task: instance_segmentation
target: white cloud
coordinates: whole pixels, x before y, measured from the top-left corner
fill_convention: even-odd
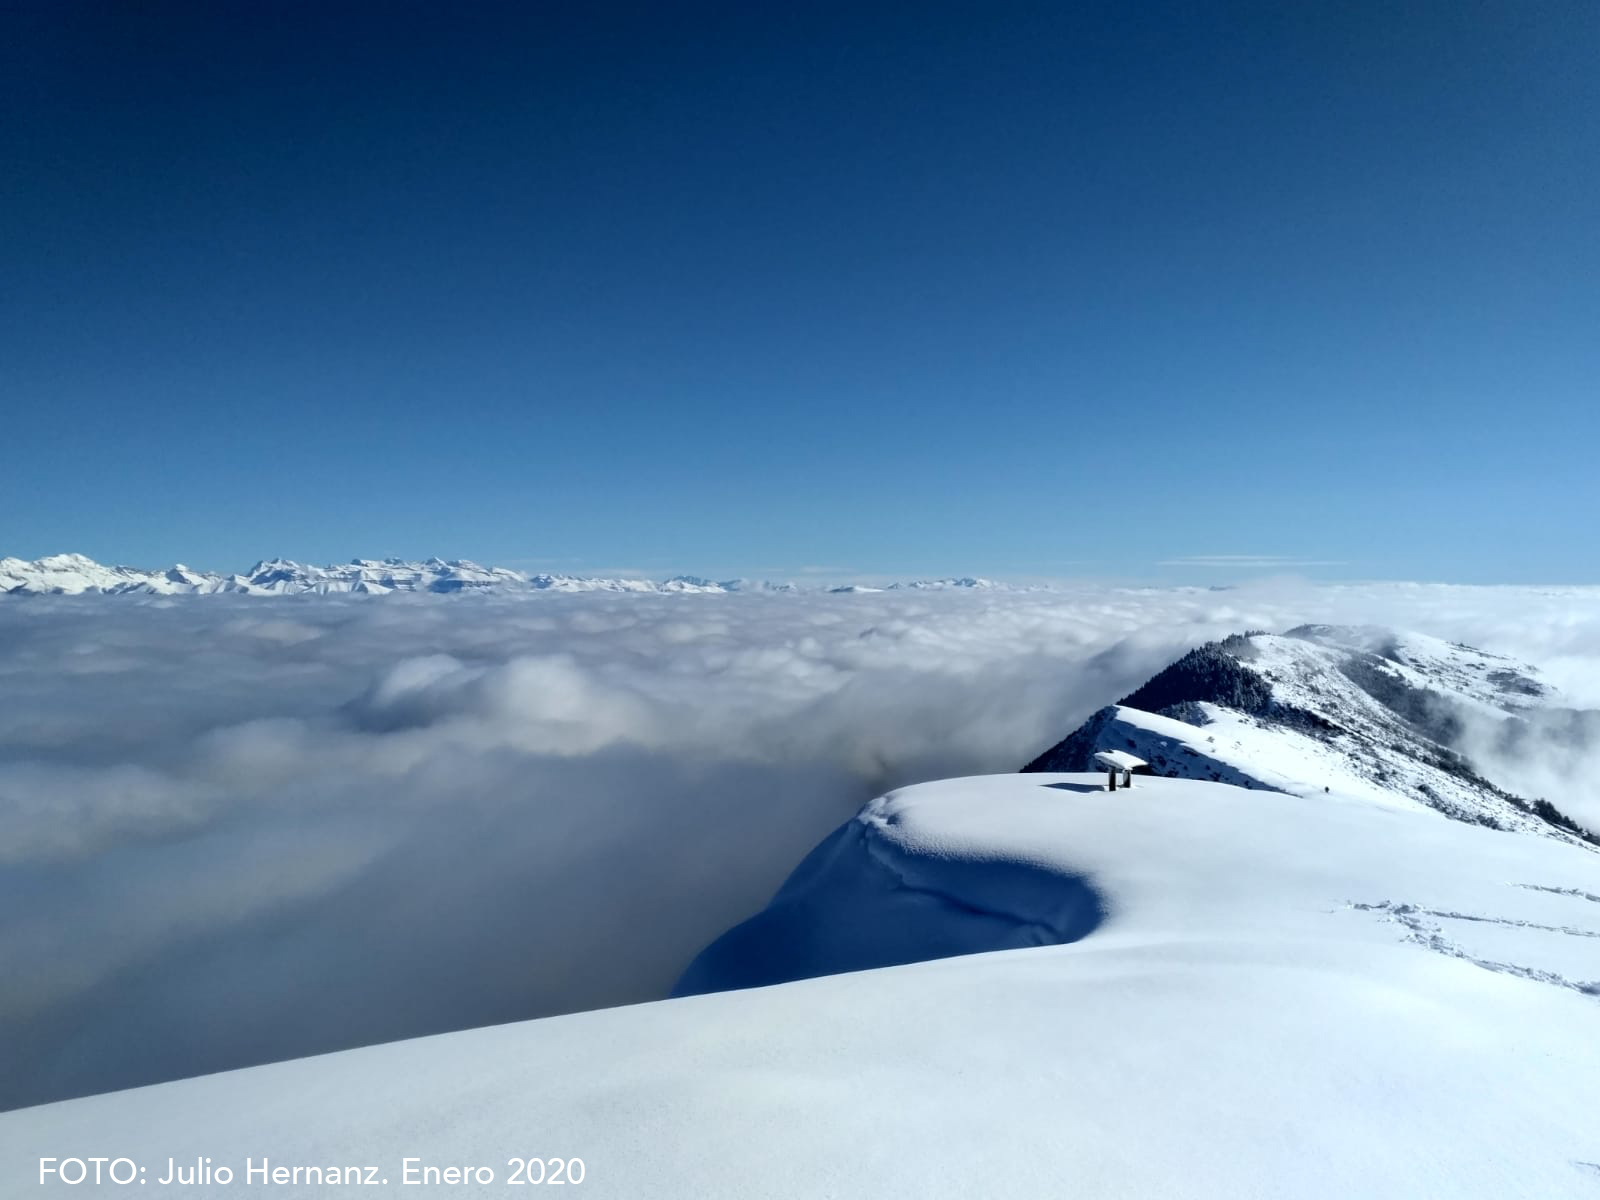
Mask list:
[[[3,1105],[407,1035],[660,996],[703,943],[762,904],[809,847],[874,793],[936,776],[1012,770],[1190,645],[1237,629],[1352,620],[1414,628],[1552,665],[1552,680],[1599,704],[1600,591],[1403,585],[1322,586],[1280,580],[1227,590],[1082,587],[1050,592],[851,595],[186,598],[33,598],[0,602],[0,976],[0,1039],[18,1059],[0,1077]],[[1600,817],[1596,767],[1600,753],[1579,740],[1553,767],[1562,807]],[[1509,747],[1495,769],[1516,770],[1521,747]]]
[[[1213,554],[1184,556],[1160,561],[1155,565],[1172,567],[1223,568],[1253,569],[1258,568],[1287,568],[1341,566],[1348,565],[1347,561],[1272,555],[1250,554]]]

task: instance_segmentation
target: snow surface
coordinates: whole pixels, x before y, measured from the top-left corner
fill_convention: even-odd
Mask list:
[[[1563,841],[1485,829],[1338,790],[1304,797],[1187,779],[1143,778],[1137,791],[1105,792],[1099,776],[1034,774],[957,779],[905,788],[874,801],[809,857],[767,910],[708,949],[691,973],[700,987],[756,983],[750,972],[801,975],[961,951],[956,957],[432,1037],[0,1115],[6,1193],[34,1192],[37,1156],[78,1151],[129,1155],[157,1172],[200,1154],[241,1171],[245,1161],[375,1164],[397,1192],[402,1158],[492,1166],[496,1184],[452,1188],[450,1194],[502,1194],[510,1156],[580,1156],[588,1169],[583,1192],[611,1196],[767,1196],[1420,1197],[1594,1198],[1600,1187],[1600,963],[1600,854]],[[320,1188],[283,1186],[274,1195],[326,1195]]]

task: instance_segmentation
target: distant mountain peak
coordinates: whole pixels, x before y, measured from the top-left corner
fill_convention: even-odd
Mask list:
[[[912,589],[917,590],[975,589],[980,590],[994,589],[1001,586],[994,581],[979,577],[954,577],[950,578],[926,579],[888,584],[888,590]]]

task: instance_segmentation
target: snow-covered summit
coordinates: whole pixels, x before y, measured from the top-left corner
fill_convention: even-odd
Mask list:
[[[90,592],[113,592],[126,591],[159,579],[164,580],[164,575],[121,566],[105,566],[79,554],[61,554],[29,561],[12,557],[0,558],[0,592],[75,594]],[[179,566],[172,571],[183,571]]]
[[[1149,761],[1155,774],[1214,780],[1305,795],[1329,789],[1365,795],[1380,803],[1431,808],[1452,817],[1497,828],[1573,837],[1581,834],[1551,797],[1522,796],[1489,780],[1461,749],[1465,730],[1490,725],[1509,735],[1532,711],[1559,708],[1564,700],[1532,667],[1441,639],[1378,629],[1317,625],[1297,627],[1282,635],[1250,633],[1200,647],[1179,659],[1115,705],[1108,706],[1022,769],[1027,772],[1091,770],[1094,751],[1127,750]]]

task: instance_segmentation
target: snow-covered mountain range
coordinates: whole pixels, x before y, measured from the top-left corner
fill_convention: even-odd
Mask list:
[[[501,567],[485,567],[468,560],[431,558],[423,561],[355,559],[346,564],[314,566],[280,558],[260,561],[244,573],[227,575],[197,571],[180,564],[163,571],[104,565],[79,554],[62,554],[30,561],[9,557],[0,559],[0,594],[117,594],[170,595],[229,593],[251,595],[507,592],[588,592],[677,593],[790,592],[807,590],[796,584],[739,579],[717,581],[693,576],[677,576],[662,580],[524,573]],[[889,584],[887,589],[990,589],[1004,586],[985,579],[965,577]],[[841,592],[886,590],[874,587],[854,585],[826,590]]]
[[[861,584],[852,584],[833,587],[827,590],[835,594],[856,593],[873,593],[904,590],[935,590],[939,591],[969,589],[979,590],[1004,589],[1008,586],[983,577],[962,577],[890,583],[881,587]]]

